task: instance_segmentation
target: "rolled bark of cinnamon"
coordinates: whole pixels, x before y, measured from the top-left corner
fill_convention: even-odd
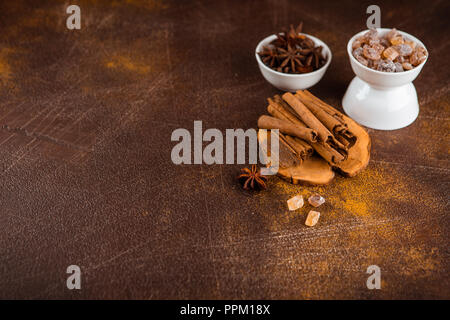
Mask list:
[[[342,145],[349,149],[356,142],[356,138],[352,137],[351,133],[348,130],[346,124],[341,122],[338,118],[334,117],[323,109],[317,104],[309,99],[304,99],[298,92],[295,96],[300,99],[307,108],[323,123],[328,130],[332,132],[337,140],[342,143]]]
[[[341,142],[346,148],[351,148],[356,142],[356,137],[348,130],[347,126],[343,120],[342,115],[335,110],[330,106],[306,90],[303,91],[299,90],[295,95],[335,136],[337,140]]]
[[[318,142],[311,144],[311,145],[317,153],[321,155],[326,161],[330,163],[337,164],[342,161],[346,159],[346,156],[343,155],[329,145],[324,143]]]
[[[267,134],[267,143],[262,145],[262,150],[265,157],[270,160],[270,165],[274,166],[276,164],[281,168],[285,168],[298,166],[302,163],[302,159],[299,158],[295,151],[285,140],[282,136],[282,134],[279,134],[279,142],[278,159],[278,163],[273,162],[275,161],[271,156],[270,150],[272,150],[271,145],[271,136],[272,132],[270,130]]]
[[[269,100],[268,98],[269,104],[267,108],[268,112],[274,117],[291,122],[296,125],[303,128],[308,128],[304,123],[295,116],[292,114],[282,106],[269,98]]]
[[[274,107],[278,109],[280,111],[292,122],[300,126],[307,128],[307,126],[304,122],[300,120],[296,114],[296,112],[283,100],[281,96],[277,95],[275,95],[273,99],[274,105]],[[269,102],[270,104],[270,99]]]
[[[291,93],[288,92],[282,95],[283,100],[287,102],[294,110],[300,118],[308,127],[313,129],[317,131],[321,141],[326,141],[331,134],[328,130],[311,112],[306,106]]]
[[[314,150],[310,144],[303,140],[296,137],[291,136],[287,135],[283,136],[284,140],[293,148],[300,159],[304,160],[311,156]],[[269,98],[269,103],[273,103],[267,107],[269,114],[276,118],[283,120],[290,121],[294,123],[295,117],[290,119],[286,116],[287,112],[281,109],[282,108],[278,109],[275,102]],[[303,125],[305,128],[307,127]],[[280,137],[282,136],[280,133]]]
[[[297,152],[286,140],[286,136],[284,134],[280,133],[279,134],[279,139],[280,145],[284,145],[289,151],[297,156],[301,163],[302,160],[303,161]]]
[[[291,137],[280,133],[279,134],[279,138],[280,144],[285,144],[288,149],[293,153],[297,156],[296,157],[300,160],[300,164],[303,160],[305,160],[306,157],[304,157],[303,150],[296,148],[296,145],[294,145],[288,142],[288,137]]]
[[[307,90],[299,90],[295,93],[301,96],[302,100],[304,99],[308,99],[320,105],[325,111],[341,120],[342,124],[343,122],[343,118],[341,114],[337,113],[337,112],[334,108],[315,96],[310,92]]]
[[[278,129],[282,133],[294,136],[305,140],[309,142],[313,142],[317,141],[317,133],[313,130],[309,128],[299,127],[288,121],[269,116],[263,114],[258,120],[258,127],[262,129]]]
[[[293,137],[296,142],[304,144],[306,149],[307,155],[312,153],[311,147],[329,163],[337,163],[344,160],[346,158],[330,146],[326,144],[319,142],[309,142]],[[282,105],[272,100],[272,104],[269,104],[268,108],[267,108],[270,114],[282,120],[290,121],[297,125],[307,127],[304,123],[295,116],[289,116],[290,111],[286,110],[284,105]],[[290,136],[285,136],[288,143],[290,142]],[[302,153],[302,149],[298,148],[298,153]],[[271,100],[268,101],[271,103]]]
[[[274,117],[279,119],[284,120],[290,121],[290,119],[286,117],[284,113],[277,108],[272,104],[270,104],[267,106],[267,110],[270,115]]]
[[[292,107],[304,123],[310,128],[318,132],[319,137],[319,141],[323,142],[324,144],[328,144],[335,149],[345,157],[347,156],[347,150],[343,144],[336,139],[333,135],[315,116],[300,100],[291,93],[288,92],[283,95],[283,99]]]
[[[313,147],[302,140],[298,138],[286,135],[284,138],[289,145],[295,150],[297,154],[302,160],[306,160],[308,158],[312,155],[314,151]]]

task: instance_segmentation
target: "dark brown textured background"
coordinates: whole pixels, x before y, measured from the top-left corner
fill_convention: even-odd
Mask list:
[[[382,25],[409,32],[425,42],[431,57],[415,83],[422,108],[417,122],[404,129],[388,132],[369,130],[372,138],[372,159],[367,169],[354,178],[337,177],[328,187],[293,186],[273,177],[267,191],[255,194],[244,192],[234,179],[241,165],[174,165],[170,160],[172,130],[179,127],[193,130],[193,120],[203,120],[203,128],[255,128],[257,116],[266,111],[265,98],[278,92],[261,77],[253,53],[258,41],[284,26],[304,20],[304,30],[324,40],[335,54],[327,74],[311,91],[337,107],[353,75],[345,49],[349,37],[365,28],[365,8],[374,1],[114,1],[70,1],[81,6],[82,30],[69,31],[65,25],[67,1],[1,1],[0,10],[0,298],[137,298],[141,299],[192,298],[323,298],[449,298],[449,138],[450,116],[448,79],[449,61],[449,6],[447,1],[377,1],[382,11]],[[289,213],[285,200],[300,192],[305,196],[318,191],[328,199],[317,227],[309,228],[303,224],[309,207]],[[66,288],[66,268],[73,263],[82,269],[82,289],[71,291]],[[375,263],[382,271],[382,290],[367,290],[365,269]]]

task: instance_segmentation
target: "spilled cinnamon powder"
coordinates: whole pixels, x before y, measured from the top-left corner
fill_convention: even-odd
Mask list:
[[[151,70],[150,66],[138,61],[133,61],[130,57],[117,55],[119,56],[117,56],[111,57],[113,58],[107,60],[105,64],[107,68],[120,70],[124,70],[134,72],[140,74],[146,74],[150,72]]]
[[[290,256],[288,268],[280,263],[271,266],[270,274],[308,273],[299,277],[303,282],[298,295],[304,298],[324,298],[323,292],[328,292],[328,296],[351,297],[353,291],[340,292],[333,281],[321,281],[320,291],[313,284],[323,277],[333,275],[342,282],[347,276],[351,282],[360,277],[364,286],[366,268],[371,264],[379,265],[385,275],[382,279],[383,297],[394,297],[402,294],[403,287],[414,281],[431,281],[436,273],[443,272],[443,258],[438,249],[432,245],[433,240],[438,234],[442,239],[444,230],[430,214],[434,212],[442,212],[445,203],[437,198],[432,186],[424,184],[418,185],[414,168],[406,169],[395,164],[374,161],[369,164],[368,168],[355,177],[347,178],[339,176],[328,186],[317,187],[292,185],[278,178],[273,178],[269,184],[269,191],[274,194],[270,196],[272,202],[276,199],[280,199],[280,205],[270,205],[270,200],[264,199],[264,195],[257,195],[261,208],[261,216],[267,229],[276,234],[286,234],[286,244],[279,244],[285,248],[287,243],[297,248],[296,253]],[[307,229],[302,224],[310,207],[290,213],[281,201],[299,193],[305,197],[317,192],[327,199],[321,212],[321,222],[313,229]],[[275,257],[281,254],[272,252]]]
[[[10,50],[3,48],[4,49],[0,49],[0,85],[5,83],[10,80],[11,76],[11,67],[7,59],[8,54]]]

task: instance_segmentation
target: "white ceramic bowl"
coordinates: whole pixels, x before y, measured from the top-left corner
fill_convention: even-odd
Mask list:
[[[418,116],[419,108],[417,94],[412,82],[419,74],[428,58],[418,66],[408,71],[393,73],[379,71],[371,69],[358,62],[352,53],[352,44],[355,39],[360,37],[369,30],[365,30],[357,34],[351,38],[347,45],[347,51],[352,69],[356,75],[350,84],[344,97],[342,102],[345,112],[356,121],[365,126],[376,129],[385,130],[392,130],[404,127],[412,123]],[[413,41],[418,45],[425,47],[421,41],[406,32],[398,31],[401,35]],[[378,28],[379,35],[383,35],[391,30],[387,28]]]
[[[331,51],[325,43],[319,39],[308,34],[300,33],[310,38],[314,42],[316,46],[322,46],[322,52],[327,61],[321,68],[312,72],[303,74],[289,74],[276,71],[270,68],[263,63],[258,53],[262,51],[262,48],[277,38],[276,35],[272,35],[262,40],[257,46],[255,52],[255,56],[262,74],[265,79],[271,84],[280,90],[293,92],[309,88],[319,82],[325,73],[331,61],[332,57]]]

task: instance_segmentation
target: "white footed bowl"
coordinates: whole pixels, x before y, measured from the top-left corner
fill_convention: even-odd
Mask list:
[[[412,82],[419,74],[428,58],[418,66],[408,71],[393,73],[383,72],[371,69],[358,62],[352,53],[352,44],[354,40],[368,31],[368,30],[359,33],[352,37],[348,43],[347,48],[351,66],[356,76],[351,82],[345,94],[342,102],[344,110],[348,115],[359,123],[370,128],[382,130],[392,130],[405,127],[412,123],[417,118],[419,111],[419,107],[417,95],[415,88]],[[419,45],[425,47],[421,41],[407,33],[399,31],[400,34]],[[376,30],[383,35],[392,29],[380,28]]]
[[[332,56],[330,49],[323,41],[308,34],[300,33],[310,38],[314,42],[316,46],[322,46],[322,51],[323,55],[327,60],[325,64],[319,69],[309,73],[301,74],[289,74],[276,71],[270,68],[263,63],[258,53],[258,52],[262,51],[262,47],[267,45],[271,42],[276,39],[276,35],[272,35],[262,40],[257,46],[255,52],[255,56],[259,66],[259,68],[263,76],[270,84],[283,91],[296,92],[294,91],[310,88],[321,80],[331,62]]]

